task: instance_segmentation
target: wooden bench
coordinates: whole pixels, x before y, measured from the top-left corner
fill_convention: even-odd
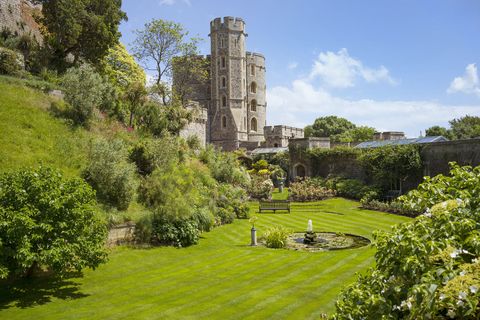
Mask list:
[[[284,210],[288,211],[289,214],[290,212],[290,201],[286,200],[269,200],[267,201],[259,201],[259,209],[260,213],[265,210],[273,210],[275,214],[277,210]]]

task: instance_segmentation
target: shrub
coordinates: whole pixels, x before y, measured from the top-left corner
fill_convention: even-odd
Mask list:
[[[171,245],[179,247],[186,247],[198,243],[199,237],[199,231],[197,223],[193,220],[177,219],[170,220],[160,211],[154,216],[152,224],[153,236],[155,240],[162,244]]]
[[[285,248],[287,244],[287,239],[290,233],[290,231],[284,227],[282,226],[275,226],[270,228],[264,233],[262,237],[265,241],[267,247],[272,248]]]
[[[120,140],[107,141],[103,139],[93,140],[90,150],[87,168],[83,172],[83,176],[97,192],[97,196],[99,200],[120,210],[126,210],[134,197],[137,186],[137,182],[135,174],[135,166],[127,161],[127,152],[124,143]]]
[[[100,264],[106,262],[107,256],[104,246],[107,232],[105,224],[99,220],[94,211],[95,199],[95,193],[89,185],[79,178],[67,179],[57,170],[42,167],[35,170],[25,170],[3,174],[0,179],[0,278],[6,278],[10,276],[30,274],[38,267],[47,267],[57,272],[62,273],[74,270],[79,271],[86,267],[95,268]]]
[[[324,181],[320,179],[312,179],[306,178],[306,179],[295,182],[290,185],[289,192],[289,198],[294,201],[313,201],[322,200],[333,197],[336,195],[335,191],[324,187]]]
[[[140,174],[145,176],[151,174],[156,169],[160,168],[165,169],[179,161],[179,151],[178,153],[179,146],[178,142],[175,138],[169,137],[164,137],[160,139],[144,139],[137,143],[132,149],[129,156],[130,160],[135,163]]]
[[[363,196],[369,192],[375,192],[376,190],[374,187],[368,186],[358,180],[354,179],[339,179],[336,183],[334,190],[336,190],[337,194],[342,197],[358,200],[360,200]]]
[[[87,126],[93,115],[94,108],[100,105],[104,96],[105,86],[102,78],[99,74],[95,72],[94,68],[86,64],[78,67],[68,69],[63,77],[61,82],[64,89],[65,100],[73,107],[73,120],[78,124],[86,124]]]
[[[440,176],[426,180],[419,188],[404,198],[406,204],[419,204],[419,209],[439,199],[447,199],[428,208],[425,213],[410,222],[395,226],[391,232],[379,232],[375,234],[376,260],[375,266],[365,275],[359,276],[356,283],[344,290],[336,304],[337,312],[334,319],[372,319],[387,315],[394,319],[443,319],[447,318],[466,319],[478,319],[480,312],[480,202],[477,197],[480,174],[480,168],[451,166],[450,177]]]
[[[24,62],[23,58],[21,54],[14,51],[6,48],[0,47],[0,74],[13,76],[17,76],[21,75],[21,74],[24,69]]]
[[[152,241],[153,232],[152,215],[146,215],[136,222],[135,227],[135,242],[138,243],[151,243]]]
[[[274,188],[273,182],[269,178],[265,178],[265,176],[261,176],[256,174],[252,176],[249,190],[249,194],[252,198],[259,199],[270,199],[272,195]]]

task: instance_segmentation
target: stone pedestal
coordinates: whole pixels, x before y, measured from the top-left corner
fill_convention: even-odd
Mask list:
[[[257,246],[257,240],[256,231],[255,227],[252,227],[251,230],[251,246]]]

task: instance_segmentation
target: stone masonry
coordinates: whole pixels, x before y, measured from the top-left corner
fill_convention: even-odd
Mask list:
[[[40,43],[42,38],[38,25],[32,16],[41,12],[41,6],[32,4],[29,0],[0,0],[0,30],[7,29],[16,35],[29,34]]]

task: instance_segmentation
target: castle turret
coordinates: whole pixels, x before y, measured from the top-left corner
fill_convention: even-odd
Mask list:
[[[247,113],[248,141],[256,141],[260,142],[264,140],[263,127],[266,126],[266,101],[265,60],[264,56],[258,53],[246,52],[247,70]]]

